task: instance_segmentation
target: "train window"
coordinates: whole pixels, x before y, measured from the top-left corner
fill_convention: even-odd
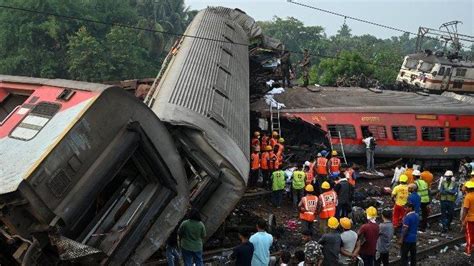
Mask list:
[[[422,62],[419,67],[419,70],[425,72],[430,72],[434,65],[434,64],[426,62]]]
[[[392,133],[394,140],[403,141],[416,141],[417,139],[417,134],[416,127],[412,126],[392,126]]]
[[[466,75],[467,69],[459,68],[456,69],[456,75],[454,76],[464,77]]]
[[[446,76],[449,76],[451,73],[451,68],[446,68]]]
[[[368,132],[371,132],[375,138],[376,139],[387,139],[387,135],[385,126],[379,125],[371,125],[369,126],[361,126],[362,134],[363,132],[363,137],[366,137],[368,134]]]
[[[4,90],[0,89],[0,126],[13,114],[15,110],[16,110],[28,99],[31,94],[31,93],[20,94],[8,92]]]
[[[458,88],[458,89],[462,88],[464,81],[465,80],[454,80],[453,83],[453,88]]]
[[[463,142],[470,141],[471,137],[471,129],[469,128],[450,128],[449,135],[451,141],[459,142]]]
[[[438,72],[439,77],[440,76],[443,76],[445,71],[445,67],[441,67]]]
[[[411,69],[417,68],[416,67],[418,64],[418,60],[411,59],[407,59],[406,64],[405,62],[405,67]]]
[[[351,139],[355,139],[356,137],[355,127],[352,125],[328,125],[328,130],[330,133],[332,138],[339,138],[339,133],[337,132],[340,132],[341,136],[341,138]]]
[[[51,119],[60,109],[60,104],[45,102],[41,102],[36,105],[33,108],[23,119],[14,130],[12,130],[9,136],[12,138],[14,138],[27,141],[35,137],[41,130]]]
[[[422,140],[427,141],[444,141],[445,139],[444,128],[442,127],[422,127]]]

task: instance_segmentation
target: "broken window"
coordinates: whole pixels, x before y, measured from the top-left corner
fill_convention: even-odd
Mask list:
[[[451,141],[460,142],[465,142],[470,141],[471,137],[471,129],[469,128],[450,128],[449,132],[449,136]]]
[[[341,138],[351,139],[355,139],[356,137],[355,127],[352,125],[346,125],[340,124],[342,125],[329,125],[327,126],[332,138],[339,138],[339,133],[341,134]]]
[[[422,127],[422,140],[427,141],[444,141],[445,139],[444,128],[442,127]]]
[[[416,67],[418,64],[418,60],[411,59],[407,59],[405,65],[406,68],[412,69],[416,68]]]
[[[425,72],[430,72],[434,65],[431,63],[426,62],[422,62],[419,67],[419,70]]]
[[[394,140],[403,141],[416,141],[417,138],[417,134],[416,127],[412,126],[392,126],[392,132],[393,138]]]
[[[0,89],[0,125],[2,125],[14,112],[17,109],[28,99],[31,94],[30,90],[23,93],[15,93],[7,91],[3,89]]]

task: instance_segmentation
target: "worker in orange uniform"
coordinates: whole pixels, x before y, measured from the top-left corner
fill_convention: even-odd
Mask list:
[[[249,179],[248,183],[248,187],[252,188],[256,186],[259,177],[260,171],[260,152],[259,154],[260,149],[259,146],[255,146],[251,155],[251,167]]]
[[[272,170],[270,167],[270,151],[272,150],[271,146],[267,145],[261,154],[260,163],[261,172],[263,180],[263,187],[268,187],[270,183],[270,176],[272,172]]]
[[[413,170],[414,172],[413,165],[414,164],[410,163],[408,165],[407,163],[407,168],[403,174],[407,176],[408,180],[407,179],[407,184],[411,184],[414,183]]]
[[[317,156],[315,163],[314,169],[315,173],[314,179],[314,184],[319,188],[320,188],[322,183],[327,180],[328,171],[327,167],[328,161],[321,153],[318,153]],[[318,195],[321,193],[315,193]]]
[[[348,181],[350,185],[351,185],[355,188],[356,183],[355,174],[355,169],[354,171],[353,167],[349,167],[345,168],[343,173],[345,178],[347,178]]]
[[[272,146],[272,148],[278,143],[279,135],[277,131],[273,131],[272,134],[272,136],[270,140],[269,141],[270,146]]]
[[[306,175],[306,184],[313,184],[314,176],[314,163],[312,163],[308,161],[306,161],[304,167],[304,171]]]
[[[332,178],[335,178],[339,176],[340,172],[341,160],[336,156],[338,155],[337,151],[333,150],[331,153],[331,157],[328,162],[328,167],[329,173]]]
[[[283,162],[283,156],[278,154],[278,146],[274,146],[273,149],[273,158],[270,158],[274,160],[274,170],[276,170],[280,169]]]
[[[407,184],[408,178],[405,174],[401,174],[399,178],[400,184],[394,187],[392,194],[392,198],[395,202],[393,210],[392,222],[396,232],[400,233],[402,225],[402,220],[405,214],[405,210],[404,207],[407,202],[408,198],[408,186]]]
[[[274,145],[279,148],[278,149],[277,153],[279,156],[283,156],[284,148],[284,142],[285,142],[284,138],[279,137],[281,138],[278,139],[278,143]]]
[[[303,231],[306,230],[310,231],[313,236],[313,228],[314,220],[316,219],[318,202],[318,197],[314,195],[314,188],[311,184],[305,185],[305,191],[306,195],[301,199],[298,205],[299,209],[299,218],[301,219],[303,227]]]
[[[267,134],[268,133],[262,132],[262,135],[260,139],[260,144],[261,150],[265,150],[265,149],[269,144],[269,138]]]
[[[431,190],[431,186],[433,179],[434,176],[433,175],[429,170],[428,168],[424,167],[423,166],[423,171],[421,173],[421,179],[425,181],[428,185],[428,186]]]
[[[337,195],[335,191],[330,186],[329,182],[325,181],[321,184],[322,193],[319,195],[318,204],[318,210],[320,220],[319,221],[319,225],[320,233],[322,234],[326,233],[327,227],[327,221],[330,217],[334,217],[336,213],[336,209],[338,202]]]
[[[254,135],[251,141],[251,146],[253,147],[257,147],[257,145],[260,149],[260,132],[255,130]]]
[[[474,181],[466,181],[465,185],[467,192],[463,202],[463,210],[462,215],[460,220],[462,225],[462,227],[465,231],[466,245],[465,251],[466,255],[471,256],[471,250],[474,244]]]

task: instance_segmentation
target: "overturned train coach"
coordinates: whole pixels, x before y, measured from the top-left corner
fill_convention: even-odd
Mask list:
[[[69,263],[90,264],[142,264],[160,248],[185,215],[187,209],[192,205],[200,210],[209,235],[215,231],[231,211],[244,192],[248,173],[249,135],[249,70],[248,47],[231,43],[247,44],[262,33],[253,20],[241,11],[223,8],[208,8],[198,13],[185,34],[202,38],[183,38],[175,44],[148,95],[145,104],[125,91],[113,86],[63,80],[53,80],[0,75],[0,263],[45,264]],[[206,40],[216,39],[224,42]]]

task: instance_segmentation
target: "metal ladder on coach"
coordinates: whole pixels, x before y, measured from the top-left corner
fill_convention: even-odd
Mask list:
[[[280,111],[278,107],[273,107],[271,103],[270,105],[270,113],[271,127],[271,131],[277,131],[280,136],[281,136],[280,117]]]
[[[347,160],[345,155],[344,146],[343,148],[343,143],[340,131],[337,131],[339,140],[340,151],[343,157],[345,165],[346,163],[347,165]],[[333,145],[332,140],[332,136],[331,132],[328,132],[329,139],[331,148],[331,150],[334,150],[336,148]]]

